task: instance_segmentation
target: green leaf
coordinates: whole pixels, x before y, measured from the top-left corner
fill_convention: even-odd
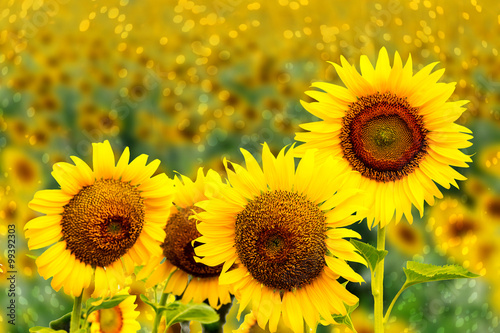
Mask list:
[[[56,330],[63,330],[68,331],[70,330],[71,312],[70,312],[61,317],[60,318],[50,322],[49,325],[50,328]]]
[[[118,305],[128,297],[130,296],[128,295],[116,295],[111,298],[111,299],[103,301],[102,303],[96,306],[92,306],[92,305],[87,308],[87,315],[91,314],[93,312],[103,309],[107,309],[112,308]],[[86,304],[91,304],[89,302],[90,300]],[[94,302],[98,300],[94,300],[93,302]]]
[[[480,276],[470,272],[461,266],[455,265],[451,265],[439,266],[409,261],[406,268],[403,268],[406,276],[406,280],[405,284],[407,287],[413,285],[420,283],[426,282],[464,278],[474,278]]]
[[[354,238],[349,241],[356,247],[356,249],[366,261],[371,272],[374,272],[375,268],[378,263],[384,259],[388,252],[387,250],[379,250],[369,244],[355,240]]]
[[[36,259],[39,257],[34,255],[28,254],[26,254],[26,256],[32,259],[36,260]]]
[[[213,323],[219,320],[219,316],[213,308],[208,305],[203,303],[199,304],[190,303],[184,304],[179,301],[175,301],[166,305],[166,306],[160,308],[165,311],[166,319],[167,323],[167,327],[169,327],[176,323],[184,321],[197,321],[203,324]]]
[[[137,276],[144,266],[145,265],[141,265],[139,266],[135,266],[134,271],[134,275]]]
[[[344,304],[346,308],[347,312],[347,314],[343,316],[344,315],[333,315],[332,317],[335,321],[336,323],[345,325],[355,333],[357,333],[352,322],[351,316],[350,316],[353,311],[358,307],[359,303],[358,301],[355,305],[351,306]]]
[[[149,300],[145,295],[141,294],[140,297],[141,300],[145,303],[152,307],[157,314],[158,311],[157,304],[154,303]]]
[[[45,327],[37,326],[29,329],[29,332],[32,333],[67,333],[67,331],[63,330],[57,330],[57,331],[51,328]]]

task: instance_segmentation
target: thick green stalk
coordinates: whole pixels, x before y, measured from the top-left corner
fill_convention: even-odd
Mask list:
[[[384,267],[384,260],[381,260],[376,266],[374,271],[372,275],[372,292],[374,300],[374,325],[375,333],[384,333],[384,325],[383,318],[384,320],[383,307],[383,289]],[[379,225],[377,232],[377,250],[385,250],[385,234],[386,232],[385,227],[380,227]]]
[[[74,301],[73,310],[71,316],[70,329],[70,333],[72,333],[77,332],[80,328],[81,311],[83,295],[83,290],[81,294],[81,295],[77,297],[75,297]]]

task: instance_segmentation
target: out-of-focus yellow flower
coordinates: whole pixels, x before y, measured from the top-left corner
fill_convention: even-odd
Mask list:
[[[388,229],[388,240],[394,247],[408,256],[412,256],[417,254],[421,254],[425,245],[424,238],[422,230],[418,227],[413,227],[406,223],[397,223],[392,227]]]
[[[490,224],[485,222],[481,217],[477,210],[474,210],[463,204],[457,199],[451,197],[447,197],[430,210],[427,226],[433,232],[435,247],[445,254],[453,258],[466,268],[472,271],[482,275],[486,274],[493,261],[493,256],[497,251],[498,247],[498,243],[495,239],[495,231]]]
[[[479,153],[477,164],[480,168],[488,173],[497,177],[500,177],[500,144],[494,144],[485,148],[481,151]]]
[[[26,152],[20,149],[10,147],[1,151],[1,162],[2,166],[5,171],[11,186],[12,186],[16,193],[33,193],[40,187],[41,179],[41,169],[38,162]]]

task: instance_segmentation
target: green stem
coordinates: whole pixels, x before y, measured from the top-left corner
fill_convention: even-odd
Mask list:
[[[409,286],[405,283],[398,292],[393,299],[389,307],[386,312],[385,316],[384,317],[383,323],[386,324],[388,320],[393,307],[395,304],[395,303],[404,290]]]
[[[71,316],[70,329],[70,333],[72,333],[77,332],[80,328],[81,311],[83,295],[83,290],[81,294],[81,295],[77,297],[75,297],[74,301],[73,310]]]
[[[168,284],[170,279],[175,271],[172,271],[166,280],[164,287],[162,291],[162,294],[159,305],[161,307],[165,306],[167,300],[169,295],[169,293],[165,293],[165,290]],[[161,321],[161,319],[163,315],[163,311],[160,311],[156,313],[154,322],[153,327],[152,333],[158,333],[158,328]],[[156,290],[155,292],[155,300],[156,298]]]
[[[372,275],[372,292],[374,300],[374,325],[375,333],[384,333],[383,298],[383,289],[384,267],[384,260],[381,260],[376,266],[374,271]],[[380,227],[379,225],[377,232],[377,250],[385,250],[385,234],[386,232],[385,227]]]
[[[156,313],[152,333],[158,333],[158,328],[162,317],[163,311],[160,311]],[[168,298],[169,294],[163,292],[161,297],[159,305],[164,307]]]

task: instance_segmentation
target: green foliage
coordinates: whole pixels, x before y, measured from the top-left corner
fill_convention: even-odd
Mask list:
[[[352,306],[346,305],[345,305],[347,312],[347,314],[343,316],[344,315],[333,315],[332,317],[335,321],[336,323],[345,325],[355,333],[357,333],[357,332],[354,327],[351,317],[351,313],[358,307],[359,303],[359,302]]]
[[[160,305],[150,301],[146,296],[141,294],[140,297],[142,301],[152,307],[157,314],[158,315],[162,314],[166,316],[167,328],[177,323],[185,321],[197,321],[203,324],[208,324],[216,322],[219,320],[219,316],[214,309],[205,303],[197,304],[191,303],[185,304],[179,301],[177,301],[164,305]]]
[[[186,321],[197,321],[203,324],[207,324],[215,322],[219,320],[219,316],[213,308],[208,305],[203,303],[199,304],[190,303],[184,304],[179,301],[175,301],[161,308],[165,313],[166,317],[167,327],[169,327],[179,322]]]
[[[62,330],[69,331],[70,329],[71,316],[71,312],[70,312],[55,320],[50,322],[49,325],[50,328],[56,330]]]
[[[388,252],[387,250],[378,250],[371,245],[357,240],[351,239],[350,242],[354,245],[356,249],[366,261],[371,272],[374,272],[375,268],[378,263],[384,259]]]
[[[141,300],[145,303],[152,307],[157,314],[158,312],[157,304],[153,302],[150,301],[145,295],[141,294],[140,297]]]
[[[401,294],[405,290],[409,287],[420,283],[445,280],[465,278],[472,278],[479,277],[479,275],[470,272],[461,266],[455,265],[438,266],[430,264],[426,264],[412,261],[407,261],[407,267],[403,269],[406,276],[406,281],[393,299],[385,315],[384,321],[387,321],[394,305]]]
[[[94,306],[90,303],[94,303],[99,299],[89,299],[87,302],[87,315],[91,314],[92,312],[97,311],[103,309],[109,309],[114,307],[118,305],[128,297],[130,296],[128,295],[116,295],[111,298],[102,302],[102,303],[96,306]]]
[[[32,333],[67,333],[67,331],[63,330],[55,330],[51,328],[45,327],[37,326],[29,329],[29,332]]]
[[[480,276],[470,272],[461,266],[455,265],[438,266],[429,264],[420,263],[412,261],[409,261],[406,268],[403,268],[406,278],[405,286],[408,287],[419,283],[452,279],[467,278],[474,278]]]

